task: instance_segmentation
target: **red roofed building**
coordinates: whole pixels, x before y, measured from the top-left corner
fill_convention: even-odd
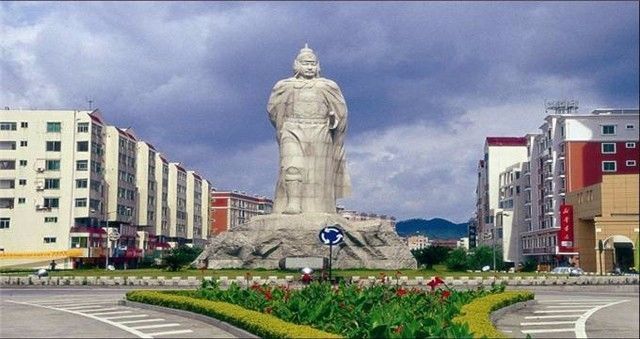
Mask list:
[[[214,192],[211,193],[212,219],[210,233],[213,235],[221,233],[234,228],[241,224],[248,222],[253,217],[258,215],[271,214],[273,207],[273,200],[260,196],[250,195],[245,192],[232,191]]]

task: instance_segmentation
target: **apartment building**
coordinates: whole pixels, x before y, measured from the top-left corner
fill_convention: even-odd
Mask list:
[[[477,172],[478,184],[476,190],[476,205],[477,227],[476,241],[478,245],[493,246],[498,246],[504,249],[503,252],[504,260],[512,262],[516,259],[512,251],[507,250],[512,247],[513,224],[511,219],[512,215],[505,210],[504,205],[513,203],[513,201],[501,203],[501,188],[507,189],[506,182],[501,184],[502,173],[510,167],[509,178],[515,178],[516,172],[520,173],[519,168],[512,166],[527,161],[527,139],[523,137],[487,137],[484,146],[484,159],[478,162]]]
[[[352,221],[378,220],[385,221],[389,221],[394,229],[395,227],[396,221],[395,217],[383,214],[360,212],[353,210],[348,210],[342,207],[337,207],[337,213],[346,219]]]
[[[430,246],[429,238],[427,236],[417,235],[411,235],[413,236],[408,236],[406,239],[407,244],[410,250],[417,250],[425,248],[429,246]]]
[[[105,160],[104,155],[104,123],[99,111],[56,110],[2,110],[0,114],[0,253],[30,252],[36,254],[57,252],[62,258],[69,257],[63,253],[72,248],[79,248],[80,255],[86,257],[96,257],[100,255],[99,248],[104,235],[87,231],[86,227],[99,226],[106,216],[105,207],[106,197],[103,190]],[[72,260],[63,260],[58,267],[71,267]]]
[[[168,203],[170,219],[170,224],[168,241],[172,246],[187,244],[187,171],[178,163],[169,162],[168,167]]]
[[[68,268],[81,264],[104,264],[107,255],[110,263],[118,265],[134,265],[145,253],[169,246],[168,241],[172,240],[173,244],[194,242],[202,244],[206,241],[210,215],[210,182],[193,172],[191,196],[187,197],[187,170],[175,163],[171,163],[150,144],[142,140],[131,130],[108,125],[99,110],[0,110],[0,266],[18,266],[43,267],[55,259],[59,268]],[[107,233],[116,231],[120,235],[117,241],[107,242]]]
[[[488,137],[485,149],[485,159],[478,163],[477,209],[478,239],[479,244],[491,245],[492,236],[491,229],[495,227],[497,238],[504,249],[504,260],[514,262],[524,261],[530,257],[539,262],[554,265],[580,262],[581,253],[574,241],[573,221],[568,223],[569,214],[561,214],[572,209],[572,204],[566,201],[567,195],[604,182],[603,177],[638,174],[639,153],[638,148],[638,131],[639,109],[597,109],[588,114],[577,114],[577,105],[563,103],[549,106],[555,112],[546,116],[538,134],[527,134],[518,144],[526,149],[525,154],[498,154],[503,161],[498,176],[497,189],[492,188],[491,155],[491,143]],[[491,192],[498,191],[498,199],[495,207]],[[584,218],[596,218],[588,213]]]
[[[213,235],[221,233],[234,228],[249,221],[253,217],[259,215],[270,214],[273,209],[273,201],[265,197],[250,195],[245,192],[233,191],[211,191],[211,202],[213,219],[211,223],[211,234]]]

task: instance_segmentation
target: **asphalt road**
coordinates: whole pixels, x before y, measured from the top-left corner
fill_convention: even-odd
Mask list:
[[[233,335],[213,325],[195,319],[153,310],[136,308],[129,305],[122,305],[118,302],[123,299],[126,289],[75,288],[20,288],[12,289],[2,288],[0,292],[0,338],[40,338],[44,337],[75,338],[173,338],[181,337],[198,338],[233,338]]]
[[[536,302],[531,306],[511,311],[506,313],[496,321],[496,327],[511,337],[523,338],[529,335],[533,338],[639,338],[639,298],[638,291],[612,289],[608,286],[591,287],[572,290],[536,289]]]

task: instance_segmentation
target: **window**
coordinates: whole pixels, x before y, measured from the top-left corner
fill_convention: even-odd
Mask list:
[[[25,179],[19,179],[19,185],[24,186],[27,184],[27,180]]]
[[[28,128],[28,122],[21,122],[21,128]]]
[[[45,244],[52,243],[56,243],[56,237],[44,237],[43,240]]]
[[[7,131],[12,130],[16,130],[16,123],[14,122],[0,122],[0,130],[5,130]]]
[[[58,208],[59,206],[59,198],[44,198],[44,207],[49,208]]]
[[[15,160],[0,160],[0,170],[11,170],[15,169]]]
[[[627,142],[625,145],[626,148],[636,148],[636,143],[634,142]]]
[[[60,187],[60,179],[52,178],[45,178],[45,189],[59,189]]]
[[[616,161],[603,161],[602,164],[602,171],[605,172],[615,172],[616,170]]]
[[[15,180],[13,179],[0,179],[0,189],[11,189],[15,188]]]
[[[0,218],[0,229],[8,229],[10,225],[10,218]]]
[[[81,141],[77,142],[77,151],[80,152],[88,152],[89,150],[89,145],[88,141]]]
[[[52,132],[57,133],[61,132],[61,123],[59,122],[47,122],[47,132]]]
[[[604,154],[615,154],[616,152],[616,144],[614,143],[602,143],[601,146],[601,153]]]
[[[636,127],[632,124],[627,124],[626,127],[626,129],[633,129]]]
[[[61,142],[59,141],[47,141],[46,144],[46,151],[56,152],[60,152],[61,148]]]
[[[46,170],[55,171],[59,171],[60,169],[60,160],[46,160],[45,163]]]
[[[89,130],[89,123],[87,122],[81,122],[83,123],[78,123],[77,128],[77,132],[80,133],[87,133]]]
[[[58,218],[56,217],[45,217],[44,220],[45,223],[56,223],[58,222]]]
[[[71,237],[71,247],[74,248],[87,248],[87,237]]]
[[[20,142],[20,146],[22,147],[26,147],[28,144],[29,143],[25,140],[21,141]]]
[[[604,135],[612,135],[616,134],[616,126],[614,125],[601,125],[601,134]]]
[[[0,198],[0,209],[13,209],[15,200],[14,198]]]
[[[16,148],[16,142],[14,141],[0,141],[0,150],[15,150]]]
[[[24,204],[26,202],[26,198],[18,198],[18,204]]]
[[[627,160],[626,162],[626,166],[631,167],[636,166],[636,161],[634,160]]]
[[[19,162],[20,166],[24,167],[27,166],[27,160],[20,160]]]
[[[86,179],[77,179],[76,182],[76,188],[87,188],[88,186],[88,180]]]
[[[85,198],[77,198],[79,199],[75,199],[75,207],[86,207],[87,205],[87,199]]]
[[[88,160],[79,160],[77,161],[76,162],[76,170],[79,171],[87,171],[88,169]]]

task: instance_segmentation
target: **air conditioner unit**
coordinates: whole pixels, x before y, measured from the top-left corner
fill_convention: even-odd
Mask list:
[[[39,183],[40,184],[36,184],[36,190],[40,191],[43,190],[44,190],[44,185]]]
[[[35,206],[36,210],[40,210],[43,209],[43,206],[39,204],[38,204]]]
[[[36,170],[38,173],[41,173],[45,171],[45,168],[43,167],[37,167]]]

